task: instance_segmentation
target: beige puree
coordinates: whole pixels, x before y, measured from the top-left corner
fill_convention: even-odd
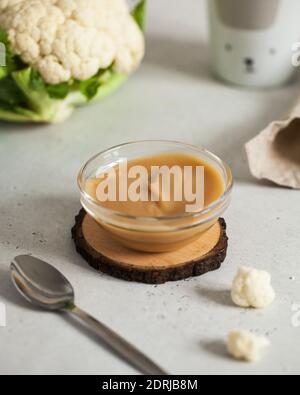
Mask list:
[[[156,217],[157,223],[157,227],[152,225],[147,228],[147,223],[141,222],[145,225],[141,231],[131,228],[129,219],[126,225],[126,218],[120,218],[121,226],[116,226],[108,223],[101,218],[94,217],[100,225],[108,231],[118,240],[130,248],[148,252],[163,252],[175,250],[184,246],[190,243],[199,237],[218,221],[216,219],[197,226],[200,217],[194,217],[193,215],[183,216],[186,212],[186,206],[192,203],[186,201],[183,196],[183,201],[175,201],[174,196],[174,191],[175,179],[171,175],[171,197],[170,201],[163,201],[161,193],[153,189],[154,185],[148,184],[149,196],[157,194],[157,201],[139,201],[135,202],[131,201],[120,201],[119,195],[120,189],[117,181],[116,196],[116,201],[112,201],[100,202],[97,198],[97,189],[101,183],[108,180],[109,174],[104,177],[94,177],[87,180],[85,187],[87,194],[97,201],[100,206],[129,216],[140,217]],[[185,166],[189,166],[193,168],[192,177],[193,190],[195,193],[196,177],[196,168],[201,166],[204,167],[204,206],[206,207],[220,198],[223,194],[225,190],[225,184],[219,171],[210,164],[203,161],[196,157],[178,153],[167,153],[156,156],[146,157],[139,159],[128,161],[127,167],[128,171],[134,166],[144,166],[150,175],[152,166],[166,166],[171,169],[174,166],[178,166],[183,170]],[[128,179],[128,191],[132,184],[137,179]],[[171,223],[169,220],[173,216],[181,217]],[[119,169],[117,165],[115,174],[119,176]],[[182,181],[184,187],[185,178]]]

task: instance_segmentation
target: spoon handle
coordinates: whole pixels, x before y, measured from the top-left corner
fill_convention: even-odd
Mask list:
[[[164,375],[168,374],[145,355],[113,331],[85,312],[80,309],[76,306],[73,306],[65,311],[72,314],[76,318],[96,335],[117,354],[142,373],[146,375]]]

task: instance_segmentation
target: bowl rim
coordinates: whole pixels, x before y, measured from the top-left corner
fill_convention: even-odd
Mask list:
[[[102,151],[94,155],[83,165],[78,174],[77,182],[81,195],[90,203],[94,204],[98,207],[105,213],[125,219],[140,221],[168,221],[177,220],[188,218],[196,218],[207,214],[227,201],[231,195],[234,184],[233,175],[230,167],[228,164],[215,154],[201,146],[191,144],[173,140],[153,139],[142,140],[132,141],[116,145]],[[216,200],[201,210],[193,212],[166,216],[139,216],[129,215],[123,212],[119,212],[102,206],[99,202],[87,193],[82,182],[84,172],[89,165],[98,158],[104,155],[112,152],[118,149],[139,144],[150,144],[148,143],[169,144],[173,144],[180,148],[187,148],[195,150],[210,157],[214,161],[222,168],[226,176],[227,180],[225,180],[225,189],[222,195]]]

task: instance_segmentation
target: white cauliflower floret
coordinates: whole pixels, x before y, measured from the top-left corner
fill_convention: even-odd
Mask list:
[[[257,270],[253,268],[243,266],[239,270],[233,282],[231,294],[233,302],[237,305],[241,307],[266,308],[268,306],[274,301],[276,296],[271,284],[271,276],[268,272],[262,271]]]
[[[63,67],[55,56],[50,55],[45,57],[44,57],[40,60],[39,65],[39,70],[41,74],[42,75],[46,74],[48,75],[48,79],[52,81],[52,84],[58,84],[62,81],[68,81],[71,77],[71,72]]]
[[[23,1],[25,0],[0,0],[0,9],[1,11],[4,10],[10,6],[12,6],[22,2]]]
[[[144,55],[144,37],[138,26],[130,14],[126,0],[0,0],[0,27],[6,31],[14,52],[26,63],[31,65],[39,71],[45,81],[50,84],[57,84],[67,81],[71,78],[79,80],[85,80],[91,78],[100,70],[113,65],[115,71],[126,74],[133,72],[139,65]]]
[[[266,348],[270,346],[270,343],[268,339],[264,337],[254,335],[249,332],[245,331],[234,331],[229,334],[227,346],[229,354],[233,356],[235,359],[244,360],[250,362],[256,362],[260,360]]]

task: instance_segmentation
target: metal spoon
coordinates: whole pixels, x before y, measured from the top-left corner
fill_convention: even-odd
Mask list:
[[[48,310],[69,313],[76,317],[82,323],[96,335],[116,353],[143,374],[154,375],[163,375],[168,374],[137,349],[104,325],[74,305],[74,291],[72,286],[69,282],[57,269],[45,262],[31,256],[23,255],[15,258],[11,265],[11,272],[12,280],[17,289],[26,300],[38,307]]]

